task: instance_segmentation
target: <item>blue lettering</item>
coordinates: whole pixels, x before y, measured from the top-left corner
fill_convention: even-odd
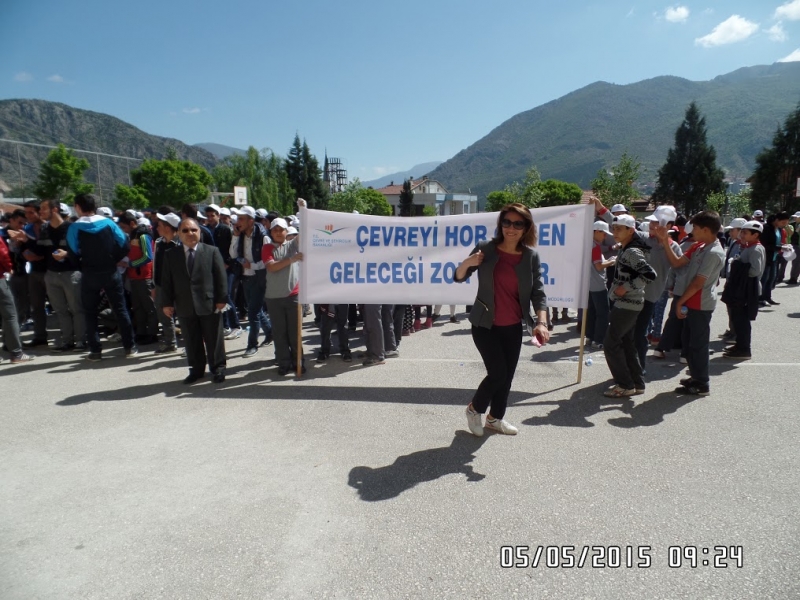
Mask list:
[[[383,245],[388,247],[391,241],[392,234],[395,227],[383,227]]]
[[[416,274],[415,267],[414,263],[406,263],[404,270],[405,279],[406,283],[415,283],[417,282],[416,278]]]
[[[342,283],[342,268],[341,264],[337,262],[332,262],[330,269],[330,279],[332,283]]]
[[[565,230],[566,226],[563,222],[562,224],[553,224],[552,229],[553,245],[558,245],[565,246]]]
[[[431,279],[431,283],[438,284],[442,282],[439,273],[441,269],[441,263],[432,263],[431,265],[433,269],[433,273]]]
[[[460,242],[462,246],[473,246],[473,229],[470,227],[462,227],[460,233]]]
[[[477,225],[475,231],[475,243],[476,245],[481,242],[487,240],[487,228],[483,225]]]
[[[396,227],[395,230],[395,246],[406,246],[406,228]]]
[[[450,284],[454,282],[454,277],[457,266],[453,262],[449,262],[444,265],[443,275],[445,282]]]
[[[353,278],[354,280],[353,271],[353,263],[345,263],[344,270],[343,283],[347,283],[350,284],[354,283]]]
[[[392,263],[392,283],[403,283],[402,272],[402,263]]]
[[[407,245],[413,247],[418,246],[417,240],[418,234],[418,227],[410,227],[408,230],[408,241]]]
[[[369,241],[371,246],[380,246],[380,231],[378,227],[371,227],[370,239]]]
[[[566,230],[566,225],[563,223],[559,224],[543,223],[539,225],[539,238],[538,242],[540,246],[565,246]]]
[[[391,281],[391,274],[390,276],[391,268],[388,263],[381,263],[378,269],[378,278],[380,283],[387,284]]]
[[[433,228],[429,227],[425,228],[426,227],[421,227],[420,230],[421,235],[423,243],[423,246],[428,246],[428,240],[433,229]]]
[[[445,247],[458,246],[458,227],[454,226],[447,226],[445,230]]]
[[[360,284],[365,283],[365,280],[362,274],[361,270],[362,264],[360,263],[355,263],[355,283]]]
[[[368,245],[368,237],[361,237],[363,236],[367,236],[369,231],[366,226],[359,226],[357,230],[357,244],[361,247],[363,252],[364,246]]]
[[[367,268],[366,283],[377,283],[376,272],[377,267],[376,263],[367,263]]]
[[[555,283],[555,281],[553,278],[552,280],[548,278],[549,266],[547,263],[542,262],[540,270],[542,280],[544,285],[549,285]]]
[[[539,225],[538,244],[540,246],[550,246],[550,227],[548,223],[543,223]]]

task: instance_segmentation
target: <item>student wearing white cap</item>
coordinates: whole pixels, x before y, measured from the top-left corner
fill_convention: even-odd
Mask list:
[[[798,285],[798,277],[800,277],[800,210],[792,216],[791,223],[793,230],[790,236],[789,242],[793,249],[796,257],[791,261],[790,279],[786,282],[790,285]]]
[[[279,375],[285,375],[294,370],[298,350],[297,339],[298,315],[297,310],[299,287],[300,266],[303,256],[299,249],[299,235],[291,241],[287,241],[288,223],[282,218],[277,218],[271,221],[270,235],[272,239],[271,243],[264,242],[261,257],[267,271],[266,303],[271,319],[276,358],[279,369]],[[305,368],[303,359],[303,373]]]
[[[758,221],[745,222],[741,229],[741,251],[732,261],[721,300],[728,306],[730,318],[735,332],[736,343],[723,353],[723,357],[735,359],[751,359],[751,321],[756,319],[758,312],[760,279],[766,264],[766,254],[764,248],[759,242],[760,235],[763,230],[763,224]]]
[[[724,228],[728,241],[726,252],[726,261],[721,274],[722,279],[728,277],[731,262],[738,257],[742,249],[740,238],[741,229],[748,221],[743,218],[734,218],[729,225]],[[728,329],[723,333],[722,337],[726,339],[733,339],[735,336],[735,328],[731,314],[730,306],[727,306],[728,316]]]
[[[613,303],[609,319],[609,325],[604,342],[604,354],[615,385],[603,394],[608,397],[621,398],[642,394],[646,391],[642,372],[643,367],[640,363],[635,344],[634,335],[637,318],[643,307],[645,299],[645,288],[648,283],[656,279],[656,273],[647,261],[649,251],[647,246],[636,230],[636,222],[632,216],[624,214],[615,217],[611,227],[614,239],[622,246],[615,265],[613,282],[609,291],[609,296]]]
[[[174,317],[166,315],[163,310],[165,305],[163,296],[162,279],[165,253],[171,249],[179,247],[178,231],[180,224],[180,217],[173,213],[163,214],[157,213],[157,231],[160,237],[156,240],[154,253],[153,266],[154,300],[157,310],[157,316],[162,328],[162,341],[155,354],[169,354],[177,351],[177,342]]]
[[[607,223],[603,221],[596,221],[593,226],[593,246],[591,252],[592,267],[590,271],[589,284],[589,299],[586,332],[592,349],[601,350],[608,326],[609,308],[609,302],[606,275],[606,270],[615,264],[616,256],[606,259],[603,254],[603,244],[612,236]]]

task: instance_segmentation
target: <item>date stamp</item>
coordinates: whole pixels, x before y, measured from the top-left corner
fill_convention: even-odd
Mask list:
[[[744,564],[743,547],[720,545],[709,546],[681,545],[669,546],[666,552],[656,551],[650,545],[627,545],[623,546],[609,545],[538,545],[534,546],[520,545],[509,545],[500,547],[500,567],[506,569],[522,569],[535,568],[563,569],[582,568],[605,569],[634,568],[647,569],[654,565],[664,565],[674,569],[687,567],[742,568]]]

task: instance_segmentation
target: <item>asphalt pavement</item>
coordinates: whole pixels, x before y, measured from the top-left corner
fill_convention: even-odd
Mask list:
[[[464,408],[485,373],[461,306],[457,325],[443,316],[434,327],[401,339],[400,356],[372,368],[342,361],[336,354],[324,363],[313,362],[319,334],[309,317],[303,332],[309,371],[302,379],[278,376],[272,347],[262,348],[253,360],[243,358],[244,338],[228,343],[228,380],[181,385],[188,369],[180,355],[159,358],[144,349],[137,359],[125,359],[118,345],[106,344],[101,363],[88,363],[80,355],[43,352],[32,363],[0,366],[0,599],[39,598],[598,598],[792,599],[800,597],[800,411],[796,387],[800,374],[800,288],[779,285],[773,297],[782,304],[763,311],[754,325],[753,359],[740,363],[722,357],[719,337],[727,323],[721,303],[712,320],[711,396],[699,398],[673,393],[684,370],[676,353],[661,362],[649,358],[647,394],[619,402],[601,395],[610,383],[603,355],[596,353],[576,385],[578,337],[572,323],[556,325],[552,343],[542,348],[524,344],[506,418],[521,429],[515,438],[492,433],[478,439],[467,432]],[[364,350],[360,325],[352,347]]]

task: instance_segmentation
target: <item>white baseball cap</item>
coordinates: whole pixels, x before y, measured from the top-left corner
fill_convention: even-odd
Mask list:
[[[219,214],[221,213],[221,208],[217,205],[212,203],[205,208],[206,213],[210,210],[215,212]]]
[[[270,230],[271,230],[277,227],[280,227],[284,229],[288,230],[289,227],[285,219],[279,217],[272,220],[270,226]]]
[[[207,218],[204,212],[200,211],[198,211],[197,214],[197,218],[201,220],[206,220]]]
[[[734,218],[728,226],[725,227],[725,230],[728,231],[732,229],[742,229],[747,222],[744,218]]]
[[[232,207],[229,212],[230,212],[231,215],[237,215],[241,214],[240,210],[235,207]]]
[[[287,235],[299,234],[297,233],[299,233],[297,229],[293,226],[289,226],[287,230]]]
[[[267,217],[268,213],[265,209],[261,208],[256,210],[256,213],[260,219],[261,217],[262,219]]]
[[[745,223],[742,227],[742,229],[754,230],[760,232],[758,233],[763,233],[763,223],[753,220],[754,221],[749,221]]]
[[[593,231],[602,231],[606,233],[606,234],[610,234],[610,231],[608,225],[605,221],[595,221],[593,225]]]
[[[238,214],[232,214],[231,217],[231,223],[236,224],[238,221]]]
[[[664,226],[666,226],[667,223],[676,221],[677,216],[677,212],[674,206],[668,205],[663,205],[656,208],[652,216]]]
[[[232,214],[230,209],[226,207],[222,207],[219,211],[221,215],[229,216]]]
[[[160,214],[156,214],[158,219],[167,223],[173,227],[174,229],[178,229],[181,221],[180,217],[174,213],[169,213],[165,215]]]
[[[256,211],[251,207],[249,206],[245,206],[240,209],[239,208],[238,214],[240,215],[247,216],[254,219],[256,215]]]
[[[623,225],[630,228],[636,229],[636,222],[633,216],[625,214],[614,217],[612,225]]]
[[[791,217],[795,219],[800,219],[800,211],[798,211]]]
[[[622,212],[623,213],[628,213],[628,210],[624,205],[620,204],[616,204],[610,209],[612,213]]]
[[[763,211],[761,210],[755,210],[753,214],[754,217],[763,217],[764,215]]]
[[[63,203],[59,203],[58,207],[58,211],[59,215],[63,216],[67,216],[70,215],[71,211],[70,207],[67,204]]]
[[[108,207],[100,207],[96,209],[96,214],[100,215],[107,218],[112,218],[113,214],[112,210]]]
[[[142,217],[137,219],[137,224],[141,226],[151,226],[151,224],[150,220],[145,217]]]

